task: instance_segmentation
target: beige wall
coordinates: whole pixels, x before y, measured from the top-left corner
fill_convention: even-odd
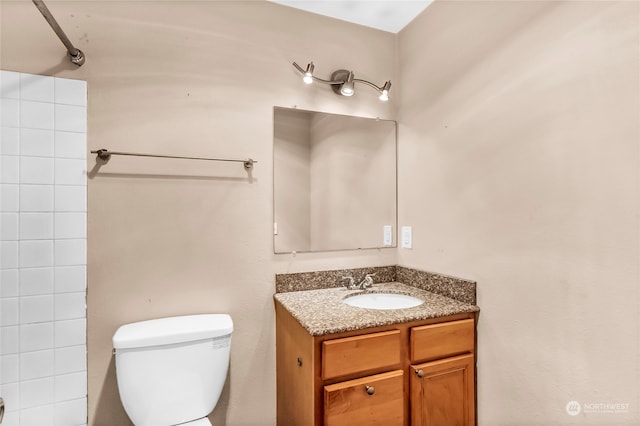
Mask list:
[[[73,41],[86,53],[87,62],[80,70],[67,63],[60,43],[30,1],[1,2],[1,69],[88,80],[88,148],[219,157],[251,157],[258,160],[250,181],[241,165],[117,157],[101,168],[95,168],[94,156],[89,156],[88,213],[88,359],[90,424],[110,426],[128,424],[117,393],[110,338],[120,324],[156,317],[204,312],[229,312],[235,321],[229,381],[213,417],[218,425],[272,425],[275,418],[275,362],[273,301],[274,273],[391,264],[396,263],[393,249],[294,256],[272,254],[272,168],[273,106],[281,106],[394,119],[394,103],[380,104],[375,92],[365,88],[349,99],[339,98],[327,87],[306,87],[290,63],[315,60],[317,75],[327,78],[334,68],[354,68],[359,77],[375,81],[395,80],[395,36],[268,3],[251,1],[193,1],[149,2],[145,1],[51,2],[48,6]]]
[[[477,279],[480,306],[478,384],[479,425],[584,424],[639,424],[639,410],[639,224],[639,15],[639,2],[470,2],[436,2],[399,35],[399,85],[400,193],[399,225],[413,225],[413,250],[399,250],[399,264]],[[564,408],[570,400],[586,403],[629,403],[629,414],[583,414],[570,418]]]

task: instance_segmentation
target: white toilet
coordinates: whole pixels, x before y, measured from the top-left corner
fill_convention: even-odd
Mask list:
[[[211,425],[207,417],[217,404],[225,382],[229,366],[230,344],[233,325],[231,317],[225,314],[206,314],[165,318],[128,324],[120,327],[113,336],[113,345],[115,352],[117,380],[120,397],[126,412],[135,426],[165,426],[174,425],[207,426]]]

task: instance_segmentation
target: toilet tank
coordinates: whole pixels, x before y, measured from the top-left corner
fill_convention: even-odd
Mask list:
[[[225,314],[205,314],[157,319],[124,325],[117,330],[113,337],[118,388],[125,411],[136,426],[153,425],[173,425],[198,419],[207,416],[215,407],[225,382],[229,364],[230,344],[233,324],[230,316]]]

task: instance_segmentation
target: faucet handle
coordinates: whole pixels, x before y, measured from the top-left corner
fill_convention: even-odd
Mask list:
[[[364,278],[362,280],[359,285],[359,287],[364,289],[372,287],[374,281],[372,277],[376,275],[377,274],[374,273],[370,274],[366,274]]]
[[[351,276],[343,276],[341,281],[348,280],[348,284],[345,285],[347,289],[351,289],[355,288],[355,282],[353,277]]]

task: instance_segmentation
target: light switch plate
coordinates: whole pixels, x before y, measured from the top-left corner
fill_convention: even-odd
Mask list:
[[[392,226],[388,225],[384,225],[386,226],[383,226],[383,245],[387,247],[392,245]]]
[[[408,249],[412,248],[412,227],[408,226],[403,226],[401,232],[402,234],[401,239],[402,243],[401,244],[402,248],[408,248]]]

